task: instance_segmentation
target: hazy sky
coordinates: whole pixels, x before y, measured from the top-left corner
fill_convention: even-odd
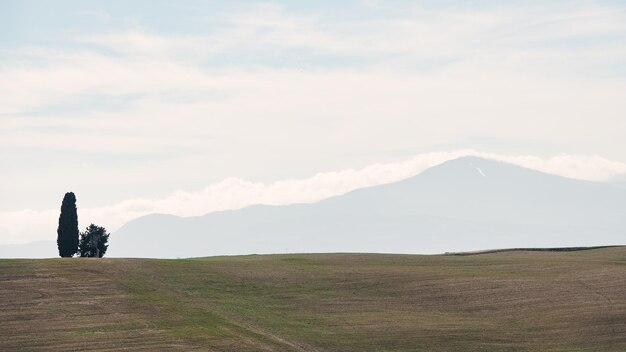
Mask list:
[[[454,156],[477,153],[467,148],[492,153],[501,159],[572,177],[600,180],[626,174],[626,5],[619,1],[316,1],[257,2],[253,1],[0,1],[0,244],[55,238],[55,223],[64,191],[76,192],[82,228],[92,221],[114,228],[134,216],[154,211],[191,215],[258,202],[281,204],[297,201],[312,201],[357,187],[398,180]]]

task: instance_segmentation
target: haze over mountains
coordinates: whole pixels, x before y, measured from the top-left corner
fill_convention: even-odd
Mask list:
[[[239,210],[215,212],[198,217],[185,218],[169,215],[150,215],[131,221],[111,236],[110,256],[183,257],[228,254],[297,252],[362,252],[435,253],[493,248],[606,245],[625,243],[626,236],[626,191],[606,184],[575,180],[543,173],[508,164],[474,157],[463,157],[432,168],[416,176],[396,183],[361,189],[316,203],[281,206],[258,205]]]
[[[581,246],[625,244],[626,234],[626,190],[610,184],[569,179],[477,157],[462,157],[429,169],[418,175],[399,182],[361,189],[315,203],[280,206],[257,205],[238,210],[213,212],[199,217],[182,217],[160,214],[149,215],[131,221],[112,234],[108,256],[121,257],[150,257],[167,258],[235,254],[296,252],[356,252],[435,253],[496,248]],[[56,256],[56,246],[51,241],[48,250],[42,241],[31,245],[0,246],[0,257],[23,257]]]
[[[614,186],[626,189],[626,176],[622,176],[620,177],[616,177],[609,181],[610,184]]]

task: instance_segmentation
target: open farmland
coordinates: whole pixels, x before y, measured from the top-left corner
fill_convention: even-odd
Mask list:
[[[626,247],[567,252],[509,251],[460,256],[452,255],[427,256],[368,254],[298,254],[222,257],[176,260],[122,259],[99,259],[0,260],[0,351],[40,351],[49,350],[116,351],[192,350],[227,351],[626,351]]]

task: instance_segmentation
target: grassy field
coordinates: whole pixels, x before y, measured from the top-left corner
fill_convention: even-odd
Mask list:
[[[567,252],[512,251],[463,256],[426,256],[359,254],[312,254],[224,257],[181,260],[101,259],[0,260],[0,351],[80,350],[85,351],[191,351],[560,351],[626,351],[626,247]]]

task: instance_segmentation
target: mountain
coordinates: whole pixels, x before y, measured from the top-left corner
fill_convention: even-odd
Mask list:
[[[622,175],[615,177],[607,182],[614,186],[617,187],[626,189],[626,175]]]
[[[137,257],[184,257],[233,254],[297,252],[361,252],[436,253],[494,248],[576,246],[622,244],[626,243],[626,190],[605,184],[570,179],[527,169],[518,166],[475,157],[462,157],[429,169],[418,175],[399,182],[357,190],[313,204],[299,204],[280,206],[257,205],[238,210],[215,212],[197,217],[182,217],[158,214],[142,217],[128,223],[111,235],[108,256]]]

